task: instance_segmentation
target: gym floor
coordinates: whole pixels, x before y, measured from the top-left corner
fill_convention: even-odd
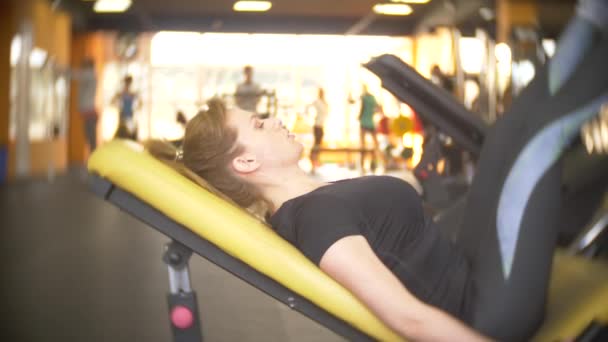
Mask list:
[[[161,260],[163,244],[169,241],[166,237],[90,193],[87,188],[84,170],[72,170],[66,175],[59,176],[52,181],[38,180],[3,185],[0,189],[0,262],[3,268],[1,285],[2,318],[1,341],[127,341],[166,342],[171,340],[166,301],[168,286],[167,269]],[[205,341],[345,341],[337,335],[200,257],[193,255],[190,265],[192,284],[197,293]]]

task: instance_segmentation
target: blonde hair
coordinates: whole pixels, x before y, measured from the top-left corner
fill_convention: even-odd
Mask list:
[[[167,164],[197,184],[224,199],[246,209],[258,218],[265,219],[272,209],[272,203],[264,198],[259,188],[236,175],[231,166],[232,160],[244,151],[244,147],[237,143],[237,131],[227,125],[227,110],[223,100],[215,98],[207,102],[207,110],[202,110],[187,123],[181,151],[169,142],[158,140],[150,140],[145,143],[146,148],[153,156]]]

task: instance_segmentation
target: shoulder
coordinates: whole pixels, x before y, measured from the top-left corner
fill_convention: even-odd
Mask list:
[[[324,193],[316,193],[301,200],[293,214],[292,223],[293,230],[292,240],[294,244],[305,256],[318,265],[325,252],[336,242],[347,236],[360,235],[362,231],[366,229],[365,222],[360,210],[358,210],[345,199]]]
[[[356,178],[349,180],[351,186],[370,186],[374,187],[376,186],[389,187],[411,187],[411,185],[405,181],[399,178],[393,176],[383,175],[378,176],[367,176]]]
[[[366,176],[338,181],[328,186],[319,189],[305,196],[298,204],[297,209],[305,211],[309,210],[320,212],[328,212],[334,215],[348,213],[360,214],[360,206],[372,197],[378,200],[385,200],[406,197],[418,196],[416,189],[409,183],[397,177],[385,176]]]
[[[407,182],[399,178],[391,176],[367,176],[342,180],[318,189],[298,199],[294,202],[292,207],[294,216],[315,214],[330,213],[334,216],[345,214],[358,216],[360,213],[358,206],[360,196],[382,196],[392,193],[404,193],[417,195],[415,188]]]
[[[405,199],[414,200],[419,197],[418,191],[416,189],[413,185],[397,177],[383,175],[385,176],[369,176],[358,178],[351,186],[357,189],[356,193],[363,193],[368,198],[373,198],[379,201],[400,201]]]
[[[306,227],[306,229],[320,230],[333,229],[332,227],[343,226],[351,226],[358,225],[364,221],[362,214],[357,201],[352,201],[349,191],[336,184],[332,184],[319,191],[315,191],[304,196],[291,203],[290,217],[289,221],[293,223],[296,230]]]
[[[335,212],[335,210],[339,208],[343,211],[348,210],[350,206],[347,200],[342,196],[340,196],[340,192],[336,184],[332,184],[321,190],[310,193],[300,199],[294,207],[296,215],[305,214],[309,212],[321,213],[330,212]]]

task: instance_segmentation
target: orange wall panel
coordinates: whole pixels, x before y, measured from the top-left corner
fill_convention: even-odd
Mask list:
[[[33,26],[34,42],[34,46],[48,51],[52,50],[53,40],[53,34],[54,22],[50,6],[47,1],[34,0],[31,15]]]
[[[67,152],[66,139],[62,138],[51,141],[32,142],[30,146],[30,152],[31,156],[30,165],[30,169],[31,175],[36,176],[45,175],[52,168],[56,172],[63,172],[67,167]]]
[[[9,137],[9,98],[10,76],[10,49],[13,33],[14,35],[13,20],[13,15],[11,3],[6,1],[1,1],[0,4],[0,148],[8,143]]]
[[[46,50],[50,55],[54,56],[56,60],[60,65],[65,66],[69,65],[69,48],[71,37],[71,20],[68,14],[58,11],[53,11],[48,1],[44,0],[33,0],[32,12],[34,39],[34,46]]]
[[[70,162],[83,163],[86,159],[86,145],[84,136],[82,119],[77,110],[78,106],[78,82],[72,79],[70,88],[69,121],[68,139],[69,143],[68,148],[68,158]],[[81,35],[72,37],[71,48],[71,64],[72,68],[78,68],[85,54],[86,35]]]
[[[55,17],[54,32],[54,37],[57,37],[54,41],[53,48],[52,52],[56,57],[58,63],[63,66],[70,66],[70,54],[71,32],[71,18],[67,14],[63,13],[58,13]]]
[[[59,173],[64,172],[67,168],[68,163],[66,151],[67,149],[67,142],[65,138],[62,138],[51,141],[35,141],[30,143],[30,176],[35,177],[46,176],[52,167],[52,172]],[[15,145],[13,141],[8,145],[9,159],[8,179],[13,179],[15,175]]]

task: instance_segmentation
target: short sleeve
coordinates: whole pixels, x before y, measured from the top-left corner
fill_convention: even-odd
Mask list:
[[[342,238],[353,235],[361,235],[363,221],[361,218],[361,213],[351,207],[343,200],[327,196],[315,196],[309,198],[303,203],[298,208],[295,215],[295,242],[296,246],[305,256],[318,265],[322,257],[329,248],[336,242]]]

